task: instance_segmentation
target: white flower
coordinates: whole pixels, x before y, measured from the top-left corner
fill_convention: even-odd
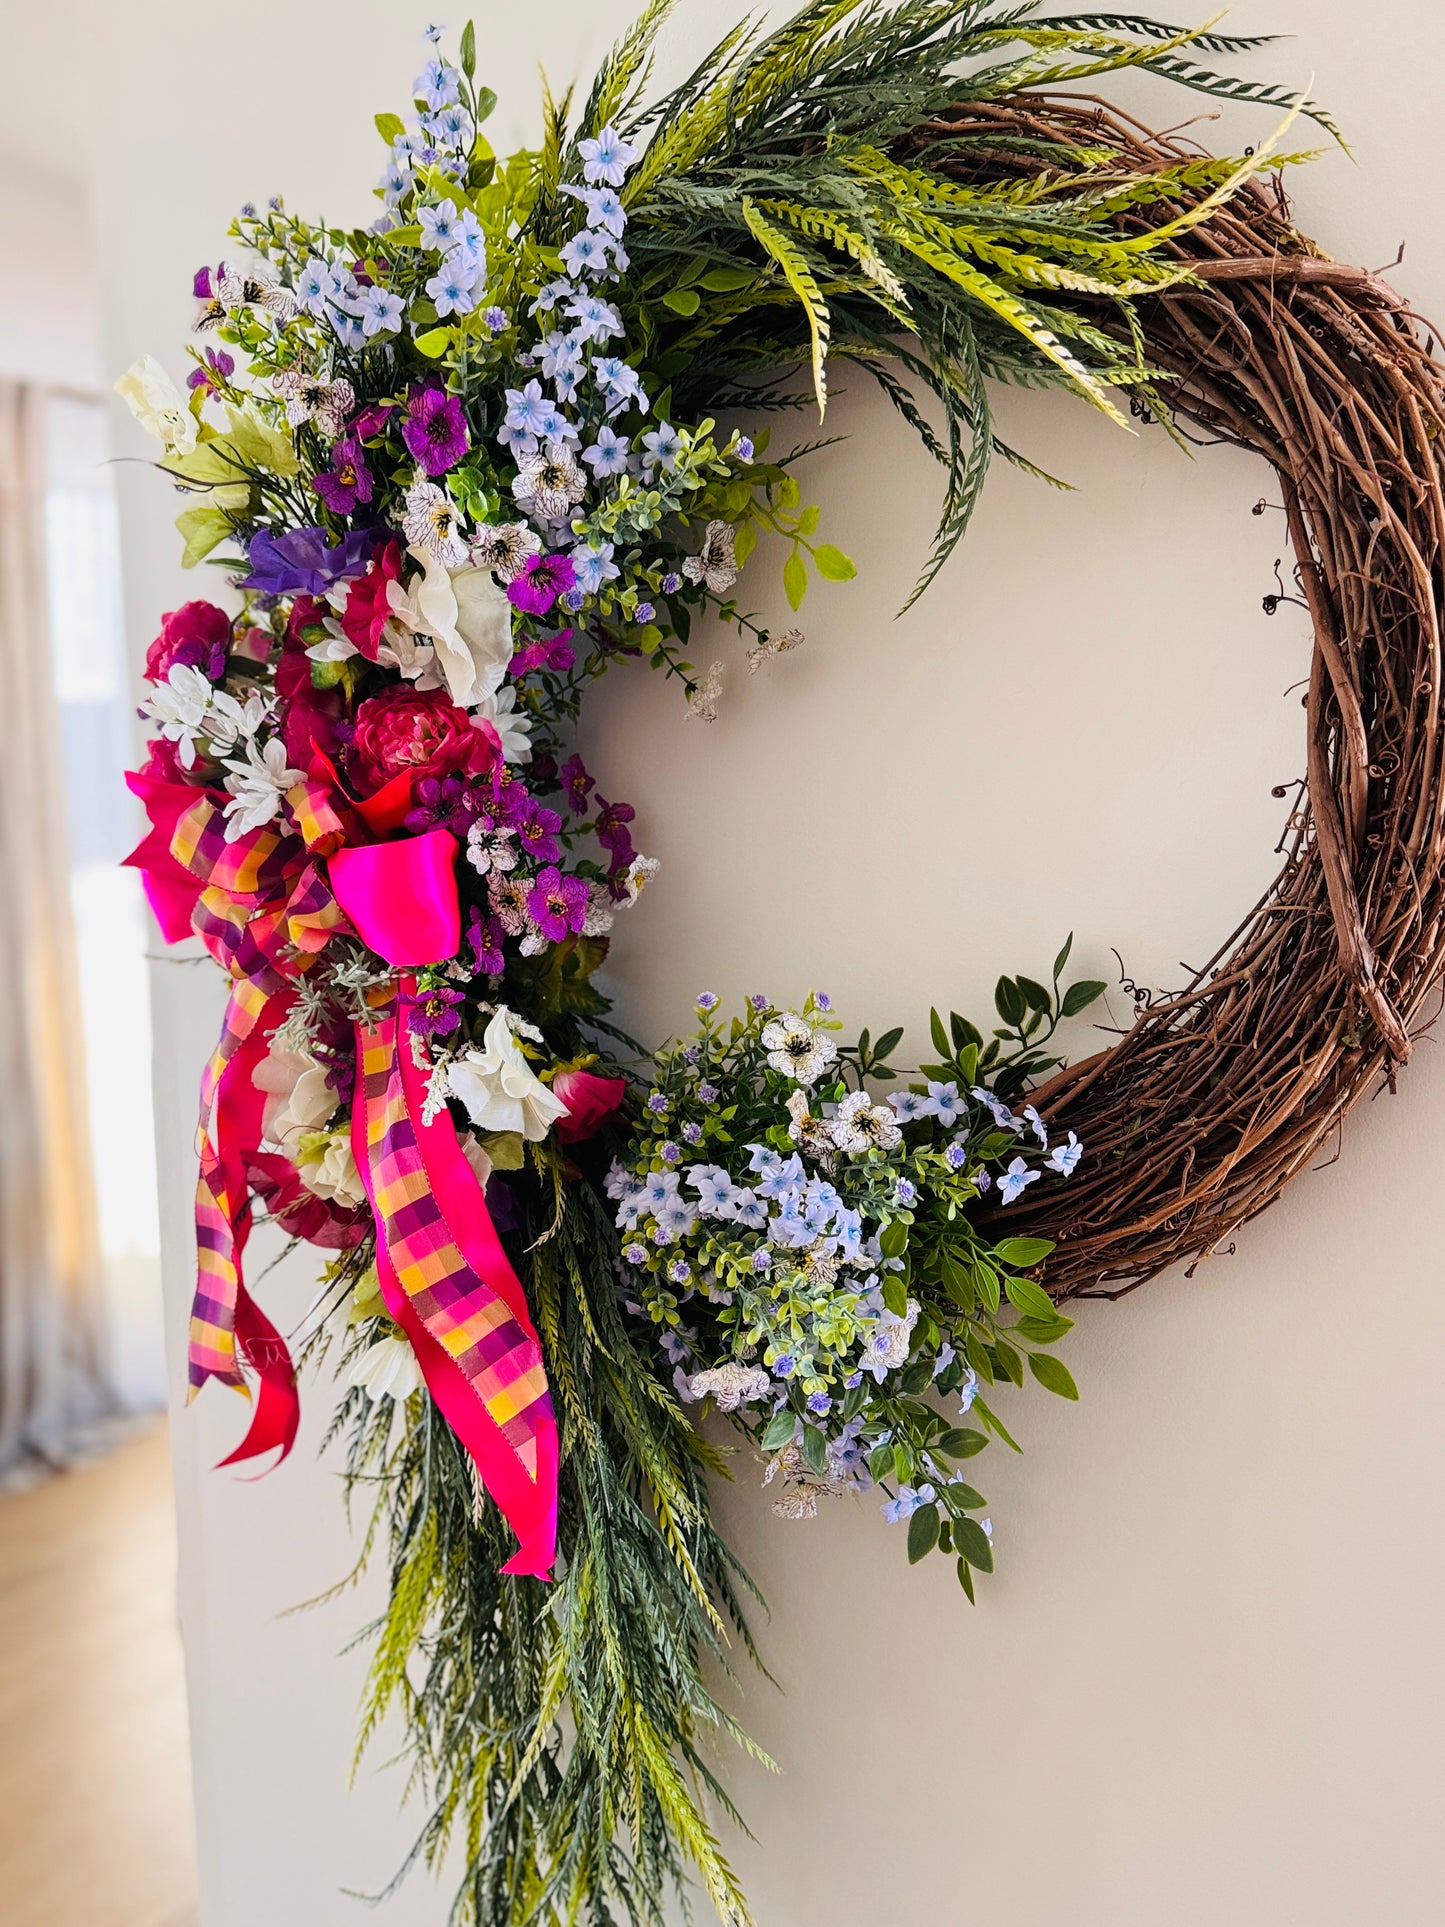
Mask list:
[[[234,747],[244,738],[254,737],[268,718],[267,708],[260,691],[253,689],[243,704],[226,690],[214,689],[204,729],[213,752],[219,754]]]
[[[512,1033],[505,1008],[500,1006],[487,1025],[481,1050],[471,1049],[452,1061],[448,1071],[449,1086],[479,1129],[517,1133],[534,1142],[544,1138],[557,1118],[565,1114],[567,1106],[538,1079],[526,1061]]]
[[[467,545],[460,535],[461,514],[446,492],[431,481],[419,478],[407,489],[402,526],[414,555],[426,555],[449,567],[458,567],[467,561]]]
[[[167,447],[182,455],[193,452],[197,443],[196,422],[167,372],[155,358],[147,354],[139,358],[115,384],[115,391],[125,400],[133,415],[145,430],[160,439]]]
[[[772,1068],[804,1085],[811,1085],[836,1057],[836,1047],[830,1039],[819,1033],[801,1016],[790,1011],[771,1021],[764,1027],[761,1040]]]
[[[221,275],[217,289],[217,298],[227,313],[235,313],[245,306],[261,306],[284,322],[294,317],[297,305],[295,296],[280,284],[274,272],[268,267],[258,264],[242,269],[228,269]]]
[[[296,784],[305,781],[307,772],[287,766],[284,741],[273,736],[263,748],[252,738],[246,742],[244,759],[227,760],[225,784],[231,798],[224,808],[227,821],[225,840],[229,842],[272,821],[278,815],[284,794]]]
[[[347,1371],[345,1383],[366,1391],[373,1400],[388,1398],[400,1401],[422,1386],[422,1376],[412,1347],[404,1338],[387,1336],[375,1341],[358,1354]]]
[[[574,504],[581,501],[586,489],[586,479],[566,445],[553,440],[544,450],[522,461],[512,492],[519,505],[545,520],[557,521],[566,517]]]
[[[471,560],[477,568],[490,570],[505,583],[511,583],[522,571],[529,556],[540,552],[541,540],[535,531],[519,522],[500,525],[483,525],[472,541]]]
[[[263,1128],[267,1142],[283,1150],[289,1150],[291,1141],[303,1134],[325,1129],[338,1107],[338,1095],[324,1068],[308,1055],[279,1046],[274,1040],[268,1053],[251,1075],[253,1084],[273,1101],[266,1105]]]
[[[162,736],[178,744],[179,760],[187,770],[195,764],[195,740],[204,733],[214,688],[196,665],[175,664],[170,670],[166,679],[141,706],[143,714],[159,725]]]
[[[906,1303],[906,1314],[901,1318],[885,1308],[879,1315],[872,1334],[866,1342],[861,1368],[871,1373],[879,1384],[889,1371],[899,1368],[908,1361],[912,1335],[921,1307],[910,1298]]]
[[[302,1136],[292,1157],[298,1173],[306,1185],[316,1196],[345,1205],[357,1205],[365,1200],[366,1193],[353,1155],[349,1128],[335,1131],[318,1131]]]
[[[493,696],[503,682],[512,653],[511,606],[489,570],[467,566],[450,572],[433,550],[413,545],[407,553],[422,566],[422,575],[412,577],[405,588],[395,581],[388,584],[388,602],[395,622],[412,633],[431,637],[452,700],[461,707],[471,707]]]
[[[660,860],[638,854],[620,880],[622,886],[626,893],[625,901],[627,908],[634,904],[644,889],[661,869]]]
[[[532,753],[530,741],[531,719],[527,712],[519,709],[516,686],[506,685],[473,701],[471,705],[473,716],[489,723],[497,731],[503,760],[508,763],[524,764],[530,762]]]
[[[286,402],[286,420],[293,428],[313,420],[320,435],[333,441],[341,436],[347,418],[356,403],[352,384],[343,377],[329,382],[318,375],[295,367],[281,371],[272,377],[272,386]]]
[[[719,1412],[729,1413],[744,1405],[757,1403],[768,1395],[772,1386],[770,1374],[764,1369],[729,1362],[692,1375],[689,1382],[690,1391],[696,1400],[711,1394]]]
[[[829,1131],[835,1146],[849,1154],[860,1154],[870,1149],[891,1150],[901,1142],[901,1132],[892,1112],[885,1105],[875,1105],[867,1091],[857,1091],[844,1098],[829,1123]]]
[[[481,821],[471,824],[467,837],[467,858],[480,875],[492,873],[503,875],[515,869],[519,860],[519,853],[513,840],[515,832],[506,826],[488,830]]]
[[[705,723],[712,723],[717,719],[718,703],[722,690],[725,664],[719,660],[710,664],[707,674],[695,687],[685,709],[684,720],[698,720]]]
[[[722,596],[737,581],[739,572],[736,564],[734,531],[728,523],[713,521],[706,524],[702,548],[698,555],[686,559],[682,565],[682,573],[692,582],[705,585],[712,594]]]
[[[604,884],[592,880],[589,884],[588,901],[584,920],[580,934],[584,936],[599,936],[611,931],[615,922],[614,908],[609,888]]]

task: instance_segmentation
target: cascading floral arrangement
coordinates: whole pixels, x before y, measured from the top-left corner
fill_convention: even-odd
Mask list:
[[[152,824],[135,856],[166,938],[198,935],[230,977],[230,1004],[203,1081],[190,1374],[254,1394],[252,1424],[232,1461],[292,1446],[299,1412],[292,1351],[245,1287],[241,1255],[256,1215],[331,1254],[303,1348],[343,1345],[347,1387],[332,1426],[390,1548],[392,1595],[377,1638],[361,1741],[397,1706],[431,1807],[413,1857],[466,1849],[457,1922],[651,1921],[692,1862],[726,1920],[748,1915],[706,1809],[733,1811],[702,1746],[709,1729],[750,1744],[709,1683],[745,1629],[743,1577],[711,1521],[705,1477],[726,1461],[692,1421],[709,1400],[756,1448],[782,1515],[807,1516],[823,1494],[874,1489],[916,1559],[942,1548],[967,1591],[993,1560],[983,1498],[959,1468],[1004,1429],[985,1392],[998,1379],[1076,1395],[1051,1347],[1070,1327],[1035,1278],[1048,1242],[995,1234],[1026,1188],[1065,1182],[1085,1150],[1025,1102],[1055,1026],[1103,989],[1088,982],[1002,978],[994,1033],[933,1013],[935,1062],[901,1081],[890,1060],[901,1030],[842,1049],[826,996],[781,1009],[759,996],[727,1026],[704,993],[697,1036],[647,1061],[610,1023],[598,978],[612,929],[658,868],[634,843],[634,809],[601,794],[572,741],[583,693],[605,670],[643,658],[681,682],[691,719],[716,715],[722,664],[697,674],[685,654],[701,619],[736,625],[753,667],[797,645],[741,608],[735,585],[761,536],[779,539],[787,599],[855,572],[803,501],[791,452],[717,421],[825,399],[830,360],[871,374],[946,470],[944,510],[920,588],[957,543],[995,451],[985,377],[1060,381],[1114,415],[1113,388],[1165,418],[1130,303],[1186,272],[1159,250],[1260,166],[1265,154],[1130,175],[1105,151],[1036,141],[1029,181],[964,186],[890,150],[946,109],[1134,64],[1253,101],[1284,97],[1196,69],[1181,50],[1251,45],[1122,18],[943,0],[813,4],[767,38],[739,27],[672,93],[649,99],[651,48],[668,0],[656,0],[603,64],[582,107],[546,98],[541,144],[499,161],[480,131],[495,99],[477,80],[473,29],[416,78],[413,119],[376,117],[389,154],[372,226],[340,229],[246,207],[232,228],[237,254],[196,274],[200,337],[185,397],[148,357],[119,384],[189,502],[178,519],[187,563],[217,562],[242,600],[238,615],[199,599],[167,615],[146,660],[150,756],[130,780]],[[1121,234],[1115,216],[1155,204],[1157,227]]]

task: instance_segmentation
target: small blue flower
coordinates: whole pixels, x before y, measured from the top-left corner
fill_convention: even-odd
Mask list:
[[[497,306],[489,306],[484,312],[483,318],[489,330],[494,335],[504,332],[509,325],[508,317],[503,309]]]
[[[1067,1144],[1056,1145],[1046,1161],[1049,1168],[1066,1177],[1071,1175],[1083,1153],[1083,1146],[1078,1140],[1076,1134],[1071,1130],[1068,1135]]]
[[[379,333],[400,330],[404,315],[404,306],[400,297],[377,285],[373,285],[362,290],[356,305],[365,338],[369,339]]]
[[[583,160],[584,178],[590,183],[602,182],[614,187],[621,186],[628,168],[637,157],[638,149],[623,139],[613,127],[607,126],[600,130],[596,137],[579,141],[579,152]]]
[[[471,279],[454,267],[444,262],[442,269],[425,283],[425,287],[436,308],[439,320],[453,314],[465,314],[475,306]]]
[[[598,428],[595,440],[583,451],[582,460],[588,464],[599,479],[623,473],[627,467],[630,444],[628,438],[618,436],[609,426],[603,425]]]
[[[900,1177],[896,1183],[894,1195],[894,1202],[900,1206],[911,1207],[916,1201],[916,1188],[910,1179]]]
[[[1039,1171],[1030,1169],[1022,1157],[1015,1156],[998,1182],[1001,1202],[1006,1205],[1015,1201],[1029,1184],[1037,1180],[1040,1175]]]
[[[974,1403],[978,1390],[977,1376],[971,1367],[966,1367],[965,1376],[958,1389],[961,1415],[967,1415]]]
[[[861,1383],[863,1375],[861,1371],[855,1371],[847,1376],[844,1382],[847,1389],[854,1389]]]
[[[927,1086],[928,1095],[927,1107],[931,1114],[937,1116],[942,1124],[948,1127],[956,1126],[966,1115],[966,1105],[953,1082],[943,1083],[929,1080]]]
[[[936,1491],[932,1484],[926,1483],[916,1489],[906,1485],[902,1485],[896,1498],[884,1503],[880,1509],[888,1523],[898,1523],[909,1519],[920,1506],[932,1502],[936,1496]]]
[[[569,613],[574,614],[580,611],[584,605],[587,598],[584,590],[574,587],[565,592],[561,598],[561,606]]]
[[[820,1390],[809,1395],[806,1402],[808,1410],[816,1415],[823,1415],[831,1409],[832,1401],[828,1394]]]
[[[690,1269],[685,1259],[679,1258],[672,1261],[667,1268],[667,1275],[670,1281],[676,1284],[686,1284],[690,1277]]]
[[[772,1265],[772,1253],[765,1247],[760,1247],[753,1252],[751,1263],[754,1271],[759,1273],[766,1272]]]
[[[930,1115],[928,1100],[921,1094],[908,1090],[888,1093],[887,1101],[900,1123],[908,1123]]]
[[[825,1012],[831,1011],[833,1007],[831,997],[825,992],[814,992],[814,1002],[817,1008]]]
[[[772,1369],[775,1376],[781,1379],[785,1379],[790,1376],[796,1368],[796,1360],[793,1354],[785,1353],[773,1360]]]
[[[754,453],[754,442],[749,438],[740,436],[736,442],[734,452],[739,460],[746,463],[751,463]]]
[[[945,1160],[951,1170],[956,1172],[962,1169],[967,1164],[968,1153],[966,1144],[956,1140],[946,1147],[944,1154]]]
[[[339,285],[330,265],[320,258],[314,256],[309,259],[297,278],[295,290],[298,306],[314,315],[321,315],[328,301],[332,300],[339,292]]]
[[[761,1013],[770,1008],[770,1000],[762,994],[752,994],[748,1000],[751,1007],[756,1013]]]

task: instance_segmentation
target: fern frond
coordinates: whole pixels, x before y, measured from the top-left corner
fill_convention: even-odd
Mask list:
[[[749,229],[768,255],[775,261],[803,307],[810,335],[813,383],[821,420],[826,410],[826,365],[831,323],[829,309],[804,253],[783,230],[770,224],[746,195],[742,203],[742,210]]]

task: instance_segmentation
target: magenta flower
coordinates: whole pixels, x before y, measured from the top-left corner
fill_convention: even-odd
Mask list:
[[[555,833],[560,827],[561,819],[557,812],[533,801],[517,825],[517,834],[521,847],[535,861],[541,863],[555,862],[560,852]]]
[[[333,450],[331,470],[320,473],[313,478],[312,486],[322,498],[328,510],[336,516],[348,516],[357,505],[371,503],[374,491],[374,479],[367,465],[360,440],[349,435],[336,442]]]
[[[519,575],[508,585],[507,596],[514,606],[525,613],[541,616],[549,612],[561,594],[572,588],[575,582],[575,567],[570,557],[558,554],[528,556]]]
[[[379,434],[395,407],[395,403],[371,403],[359,410],[348,425],[348,435],[359,441],[369,440]]]
[[[631,860],[632,841],[630,831],[625,827],[635,819],[635,807],[625,803],[610,803],[598,793],[599,815],[593,827],[600,843],[615,853],[624,848],[629,852],[627,860]]]
[[[211,268],[203,266],[196,270],[193,279],[193,295],[197,300],[211,301],[214,297]]]
[[[429,475],[434,477],[445,473],[464,457],[470,445],[463,409],[459,398],[447,395],[439,386],[414,389],[408,401],[407,414],[401,430],[405,445]]]
[[[552,942],[560,942],[569,934],[580,930],[586,918],[589,892],[586,882],[581,877],[565,876],[553,865],[541,871],[527,895],[527,912],[542,935]]]
[[[233,374],[235,366],[233,358],[223,350],[208,348],[205,352],[206,365],[193,368],[187,378],[187,387],[191,390],[201,389],[208,393],[213,392],[216,385],[215,377],[225,382]]]
[[[568,639],[570,630],[552,639],[532,642],[517,650],[511,659],[510,674],[515,681],[538,669],[545,669],[558,674],[565,674],[575,665],[576,655]]]
[[[586,770],[580,755],[574,753],[562,767],[560,776],[569,809],[576,815],[581,816],[587,812],[589,793],[594,785],[594,781]]]
[[[494,915],[484,918],[479,906],[472,906],[466,935],[474,954],[477,969],[487,976],[501,976],[505,968],[504,946],[505,932],[500,920]]]

